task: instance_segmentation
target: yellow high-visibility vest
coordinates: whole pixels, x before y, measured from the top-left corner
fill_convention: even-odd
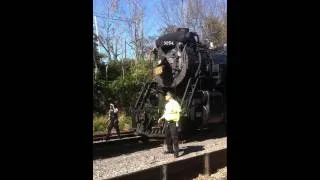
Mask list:
[[[179,121],[180,117],[181,107],[177,101],[173,99],[170,99],[168,103],[165,105],[165,109],[164,113],[162,117],[163,118],[167,121],[175,121],[175,122]]]

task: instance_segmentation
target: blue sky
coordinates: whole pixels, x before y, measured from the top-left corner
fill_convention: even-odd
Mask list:
[[[160,4],[160,0],[137,0],[140,1],[145,11],[144,19],[143,23],[144,27],[144,37],[153,36],[158,36],[159,34],[159,29],[164,26],[161,22],[160,17],[159,19],[157,8]],[[97,15],[106,14],[107,10],[105,6],[106,1],[107,2],[111,2],[111,0],[93,0],[93,11],[94,15],[99,14]],[[129,17],[128,13],[128,6],[126,2],[128,0],[119,0],[120,3],[119,6],[122,12],[118,13],[120,14],[115,14],[115,18],[124,18]],[[116,30],[121,30],[125,29],[126,26],[127,28],[127,23],[120,21],[111,21],[115,28],[115,32],[120,32]],[[130,37],[128,34],[124,33],[120,35],[122,44],[119,45],[120,49],[124,47],[124,40],[125,40],[129,41]],[[100,29],[99,33],[102,34],[103,32],[103,27],[102,29],[103,23],[104,18],[97,17],[98,24]],[[127,57],[133,57],[133,52],[127,45]],[[217,0],[213,3],[220,2],[226,2],[226,0]],[[213,0],[204,0],[210,2]],[[103,52],[103,48],[101,48],[102,53]],[[120,58],[122,58],[122,55],[120,55]],[[122,51],[121,49],[120,52]]]
[[[156,8],[155,7],[156,3],[159,3],[159,0],[141,0],[142,3],[145,8],[145,16],[144,21],[145,29],[144,33],[148,36],[149,35],[156,35],[158,34],[158,30],[160,27],[160,23],[158,23],[159,19],[158,21],[155,16],[157,12]],[[105,12],[103,3],[106,1],[102,0],[93,0],[93,8],[94,6],[93,12],[96,13],[101,13]],[[124,7],[125,9],[124,8],[125,12],[127,6],[124,0],[120,0],[120,7]]]
[[[156,18],[157,9],[156,8],[156,3],[159,3],[159,0],[141,0],[142,4],[145,8],[144,25],[144,35],[145,37],[152,36],[156,36],[160,33],[157,31],[161,28],[160,20]],[[94,15],[97,14],[104,14],[107,12],[106,11],[104,3],[107,1],[103,0],[93,0],[93,11]],[[119,16],[124,15],[126,18],[127,12],[128,14],[127,9],[128,8],[126,3],[125,0],[120,0],[119,8],[120,7],[122,7],[124,12],[123,13],[125,14],[120,14],[116,16]],[[99,26],[99,30],[102,26],[103,18],[97,17],[97,22]],[[127,57],[132,57],[133,53],[131,49],[127,47]],[[114,23],[118,23],[117,27],[125,24],[120,21],[114,21]],[[122,38],[129,39],[129,35],[127,34],[123,34]],[[101,30],[98,31],[101,33]],[[103,51],[103,48],[100,49]]]

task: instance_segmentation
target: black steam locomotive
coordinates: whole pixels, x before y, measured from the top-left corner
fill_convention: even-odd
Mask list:
[[[179,28],[174,32],[168,33],[160,37],[156,41],[156,47],[153,52],[154,58],[153,80],[144,84],[134,108],[134,120],[133,125],[136,129],[137,134],[149,137],[164,137],[164,131],[163,127],[157,123],[158,118],[163,114],[165,102],[164,99],[165,92],[169,91],[175,95],[175,99],[179,102],[182,108],[180,123],[180,128],[181,134],[189,134],[196,129],[208,127],[213,124],[226,122],[226,95],[225,91],[226,69],[227,54],[226,45],[219,47],[211,48],[207,45],[200,43],[198,34],[190,31],[186,28]]]

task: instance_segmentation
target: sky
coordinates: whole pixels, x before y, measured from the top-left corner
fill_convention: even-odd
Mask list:
[[[144,26],[144,37],[153,36],[158,36],[159,34],[159,29],[163,26],[158,15],[157,6],[159,6],[160,2],[160,0],[137,0],[140,1],[145,8],[144,7],[145,12],[143,24]],[[109,2],[113,1],[111,0],[93,0],[93,15],[107,16],[106,15],[107,10],[104,3]],[[116,17],[123,18],[129,17],[128,13],[128,6],[126,2],[128,0],[119,0],[120,3],[119,6],[122,12],[120,14],[116,14]],[[97,16],[97,21],[99,29],[99,34],[104,34],[103,23],[107,19]],[[115,25],[115,31],[118,32],[117,29],[121,30],[126,28],[124,27],[128,27],[126,23],[121,21],[112,21]],[[126,39],[127,43],[130,39],[130,37],[128,34],[124,33],[121,36],[120,43],[119,47],[124,49],[124,43]],[[134,55],[133,50],[127,46],[127,57],[131,59]],[[100,48],[102,53],[105,52],[103,48]],[[120,55],[120,59],[124,56]],[[120,50],[121,54],[122,50]],[[226,0],[221,0],[224,1]]]
[[[159,34],[158,30],[160,29],[161,25],[156,15],[157,12],[156,7],[156,3],[159,3],[159,0],[141,0],[142,4],[145,8],[144,27],[144,35],[145,37],[152,36],[156,36]],[[93,15],[102,15],[106,13],[105,5],[103,4],[107,1],[103,0],[93,0]],[[101,29],[103,25],[103,21],[104,19],[100,17],[97,17],[98,28],[100,29],[99,32],[100,34],[103,33]],[[124,0],[120,0],[120,2],[119,7],[123,7],[124,12],[125,16],[128,13],[126,9],[127,9],[127,5]],[[127,57],[133,57],[133,52],[127,45]],[[125,26],[123,25],[125,24],[120,21],[115,21],[113,22],[118,23],[118,26]],[[123,34],[122,38],[126,39],[130,39],[128,34]],[[102,52],[104,52],[103,48],[100,48]]]

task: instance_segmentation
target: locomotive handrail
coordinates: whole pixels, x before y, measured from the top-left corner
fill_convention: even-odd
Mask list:
[[[145,98],[149,92],[150,90],[150,86],[155,82],[146,82],[143,86],[139,96],[138,100],[135,105],[135,109],[141,109],[141,104],[143,104],[145,100]]]
[[[144,83],[140,91],[139,97],[135,105],[135,109],[137,109],[140,102],[141,102],[141,97],[142,99],[141,95],[142,96],[146,88],[147,83]]]
[[[143,105],[145,100],[145,98],[149,92],[150,90],[151,83],[147,83],[146,85],[146,89],[144,93],[143,94],[142,100],[140,105],[139,108],[140,110]]]
[[[196,78],[196,81],[193,88],[192,87],[192,91],[191,95],[190,95],[188,100],[186,109],[189,109],[190,105],[192,101],[195,90],[197,88],[199,76],[201,68],[202,62],[201,54],[199,51],[198,55],[199,53],[199,64],[196,72],[194,77]],[[185,91],[181,102],[182,108],[183,110],[184,108],[184,100],[187,93],[189,91],[189,87],[192,80],[192,77],[190,77],[188,81],[188,83]]]
[[[196,77],[199,75],[202,64],[202,60],[200,50],[198,54],[199,54],[199,63],[198,68],[195,74],[195,78]]]
[[[195,84],[194,88],[192,89],[192,93],[190,97],[188,103],[187,108],[188,110],[192,101],[195,90],[197,87],[199,78],[197,78]]]
[[[190,85],[192,78],[191,76],[188,81],[187,86],[182,99],[181,104],[183,106],[186,95]]]

